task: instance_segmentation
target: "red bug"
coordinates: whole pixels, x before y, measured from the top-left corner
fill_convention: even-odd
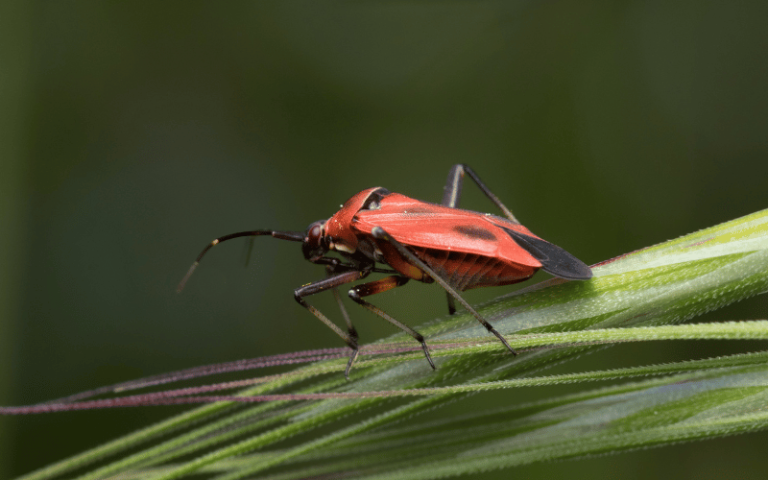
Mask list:
[[[342,338],[352,350],[345,372],[346,378],[358,353],[358,335],[343,307],[336,288],[366,277],[372,273],[392,274],[384,278],[354,286],[347,294],[352,300],[406,332],[419,342],[431,367],[435,368],[423,336],[362,298],[405,285],[411,279],[427,283],[436,282],[447,291],[449,313],[455,313],[454,298],[515,355],[515,352],[500,333],[465,301],[459,292],[478,287],[507,285],[528,279],[539,269],[561,278],[572,280],[586,280],[592,277],[591,268],[561,248],[538,237],[523,226],[468,166],[460,164],[451,167],[441,205],[419,201],[378,187],[365,190],[353,196],[330,219],[313,222],[305,232],[262,230],[239,232],[214,239],[200,254],[179,285],[180,292],[207,251],[221,242],[239,237],[268,235],[280,239],[301,242],[304,256],[309,262],[326,266],[328,278],[300,287],[294,291],[295,299]],[[462,190],[462,180],[466,173],[507,218],[457,208]],[[346,333],[314,307],[306,302],[304,298],[328,290],[334,291],[347,325]],[[341,259],[326,255],[330,252],[340,253]],[[387,265],[392,269],[376,267],[377,263]]]

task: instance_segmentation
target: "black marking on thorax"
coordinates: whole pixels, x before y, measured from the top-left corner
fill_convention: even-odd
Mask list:
[[[383,187],[379,187],[371,192],[362,205],[361,210],[377,210],[381,208],[381,200],[392,192]]]

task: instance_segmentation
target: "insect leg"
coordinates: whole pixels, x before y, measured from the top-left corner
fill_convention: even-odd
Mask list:
[[[421,343],[425,355],[433,370],[436,368],[431,358],[428,348],[422,335],[408,326],[400,322],[389,315],[379,308],[362,299],[362,297],[378,294],[406,284],[410,278],[397,275],[391,276],[375,281],[355,286],[348,293],[350,298],[365,308],[399,328]]]
[[[455,303],[453,298],[450,294],[446,292],[446,293],[449,315],[453,315],[456,311]]]
[[[358,348],[357,339],[345,332],[331,321],[322,313],[313,306],[307,303],[303,298],[311,295],[335,288],[341,285],[355,281],[368,275],[369,271],[349,271],[332,277],[297,288],[294,292],[294,297],[297,302],[308,310],[344,340],[353,351],[348,362],[345,372],[345,376],[348,380],[348,375],[352,364],[358,355]]]
[[[356,341],[358,340],[358,334],[352,323],[347,311],[344,305],[343,305],[341,297],[338,291],[338,288],[334,287],[332,291],[347,326],[347,330],[350,336]],[[326,265],[326,277],[330,278],[335,274],[333,265]]]
[[[496,336],[513,354],[517,354],[500,333],[477,312],[469,304],[462,296],[431,268],[399,242],[390,235],[382,228],[377,226],[373,228],[371,232],[374,238],[383,240],[389,243],[405,258],[413,265],[419,268],[439,284],[484,326],[488,331]]]
[[[454,208],[458,208],[462,189],[463,178],[466,173],[475,182],[480,189],[504,214],[508,218],[515,223],[520,223],[506,206],[490,190],[480,179],[476,173],[468,166],[464,164],[458,164],[453,166],[449,172],[442,202],[442,205]]]
[[[509,209],[494,195],[469,166],[462,164],[456,164],[450,169],[447,180],[442,201],[442,205],[452,208],[458,208],[463,187],[463,178],[466,172],[472,178],[481,190],[493,203],[497,205],[508,218],[515,223],[519,223]],[[448,292],[446,292],[449,314],[452,315],[456,312],[454,297]]]
[[[333,257],[322,257],[314,261],[313,263],[321,265],[326,265],[332,268],[334,272],[339,272],[344,270],[348,271],[351,270],[360,271],[363,267],[353,264],[344,263]],[[395,270],[391,269],[380,268],[373,266],[366,266],[365,269],[372,273],[394,274],[399,273]]]

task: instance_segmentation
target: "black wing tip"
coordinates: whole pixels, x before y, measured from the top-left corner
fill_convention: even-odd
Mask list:
[[[577,280],[582,281],[591,279],[593,276],[593,272],[587,265],[580,261],[576,264],[571,264],[566,266],[566,268],[561,268],[562,266],[558,264],[555,268],[545,265],[541,268],[548,273],[567,280]]]
[[[542,264],[542,270],[555,276],[568,280],[588,280],[593,277],[593,273],[590,267],[580,260],[560,247],[540,239],[533,237],[502,227],[513,239],[519,246],[527,251]]]

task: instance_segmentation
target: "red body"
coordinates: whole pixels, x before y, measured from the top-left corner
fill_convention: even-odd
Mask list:
[[[431,278],[400,255],[391,244],[374,238],[370,233],[374,227],[381,227],[459,290],[488,286],[506,285],[526,280],[542,267],[542,263],[516,243],[504,228],[542,241],[523,226],[498,216],[442,206],[413,199],[400,194],[387,192],[371,202],[370,197],[383,189],[372,188],[363,191],[349,199],[336,214],[325,223],[323,235],[329,240],[329,249],[348,254],[362,252],[379,262],[387,264],[403,275],[415,280],[431,282]]]
[[[431,367],[436,369],[423,335],[363,299],[406,284],[411,279],[427,283],[437,282],[448,294],[448,308],[451,315],[456,311],[454,300],[458,302],[511,352],[515,353],[505,338],[462,297],[459,291],[480,287],[512,284],[529,278],[539,269],[566,280],[589,280],[593,273],[586,264],[563,249],[536,236],[518,222],[510,211],[483,183],[469,166],[457,163],[450,170],[441,205],[419,201],[378,187],[365,190],[352,196],[331,219],[312,222],[304,232],[267,230],[256,230],[233,233],[213,240],[200,254],[178,286],[179,292],[206,252],[221,242],[240,237],[268,236],[301,243],[304,258],[314,264],[326,266],[326,279],[306,284],[294,290],[295,300],[341,337],[352,350],[345,372],[347,377],[359,350],[357,333],[338,296],[347,327],[345,332],[304,298],[366,278],[370,273],[389,274],[385,277],[353,286],[347,294],[355,302],[403,331],[419,342]],[[457,208],[465,175],[472,179],[478,187],[504,214],[507,218]],[[325,256],[331,251],[337,252],[343,259]],[[390,268],[378,268],[377,262]]]

